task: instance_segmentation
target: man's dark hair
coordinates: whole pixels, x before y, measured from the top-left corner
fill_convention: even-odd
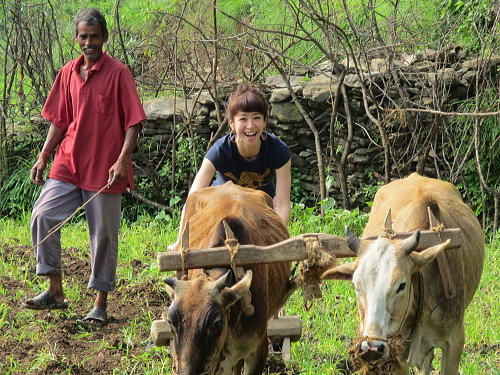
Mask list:
[[[108,32],[105,18],[98,9],[94,8],[87,8],[80,11],[75,15],[74,19],[75,35],[79,34],[78,33],[78,24],[81,22],[91,26],[98,24],[100,25],[101,29],[103,35],[106,35]]]

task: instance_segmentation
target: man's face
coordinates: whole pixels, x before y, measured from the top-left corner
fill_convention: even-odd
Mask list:
[[[77,33],[75,37],[76,42],[78,43],[84,55],[84,58],[89,61],[96,62],[102,55],[102,48],[103,44],[107,41],[108,37],[107,33],[103,35],[99,24],[93,25],[88,25],[82,22],[80,22],[77,27]]]

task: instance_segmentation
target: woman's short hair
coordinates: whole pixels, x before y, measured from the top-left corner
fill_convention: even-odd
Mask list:
[[[75,35],[79,34],[78,33],[78,25],[80,22],[84,23],[89,26],[92,26],[98,24],[100,25],[103,36],[108,33],[106,21],[104,17],[97,8],[87,8],[80,11],[75,15],[74,19]]]
[[[228,103],[226,110],[228,118],[232,121],[234,120],[234,116],[239,112],[257,112],[264,115],[265,120],[267,120],[269,106],[264,93],[252,84],[245,84],[238,87],[238,89],[229,96]]]

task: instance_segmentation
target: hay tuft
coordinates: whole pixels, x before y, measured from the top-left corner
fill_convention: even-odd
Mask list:
[[[315,298],[321,298],[322,296],[320,285],[322,284],[321,275],[327,270],[333,267],[337,264],[337,259],[333,256],[323,251],[316,237],[305,237],[304,240],[308,255],[308,259],[302,262],[299,266],[299,276],[298,281],[300,288],[301,286],[305,306],[307,310],[311,307],[311,301]]]

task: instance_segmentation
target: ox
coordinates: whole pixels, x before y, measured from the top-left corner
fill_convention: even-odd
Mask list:
[[[377,373],[375,363],[391,359],[398,363],[390,371],[386,370],[380,373],[408,374],[409,366],[413,367],[418,375],[429,375],[435,347],[442,350],[441,375],[457,375],[464,344],[464,314],[474,295],[481,278],[484,258],[484,237],[479,223],[475,215],[463,202],[457,189],[450,183],[420,176],[414,173],[407,178],[395,181],[382,187],[376,194],[369,220],[364,231],[363,236],[381,233],[386,213],[391,209],[394,231],[399,232],[415,232],[410,238],[397,241],[381,236],[376,240],[369,241],[356,238],[346,227],[346,241],[357,256],[356,260],[325,271],[323,279],[352,280],[357,297],[359,320],[357,347],[358,358],[363,373]],[[459,249],[443,251],[447,244],[437,245],[419,252],[412,251],[418,246],[420,230],[430,229],[430,220],[427,211],[428,206],[438,221],[448,228],[460,228],[463,241]],[[445,295],[437,259],[440,255],[449,268],[450,281],[455,290],[455,296],[451,298]],[[396,357],[393,346],[397,340],[401,344]],[[401,354],[405,345],[406,355]]]
[[[174,348],[174,371],[180,375],[217,374],[240,374],[244,366],[244,375],[262,375],[268,352],[267,322],[283,305],[296,288],[295,283],[289,280],[291,263],[275,263],[246,267],[246,274],[237,282],[230,268],[198,269],[191,270],[180,280],[172,277],[164,280],[174,291],[174,299],[168,311],[167,319],[173,332]],[[223,185],[200,189],[189,195],[185,207],[184,221],[189,220],[189,247],[195,249],[223,246],[226,238],[223,220],[228,224],[240,244],[271,245],[289,238],[288,230],[279,216],[273,209],[272,199],[264,192],[238,186],[228,182]],[[254,314],[244,314],[242,301],[250,291]]]

